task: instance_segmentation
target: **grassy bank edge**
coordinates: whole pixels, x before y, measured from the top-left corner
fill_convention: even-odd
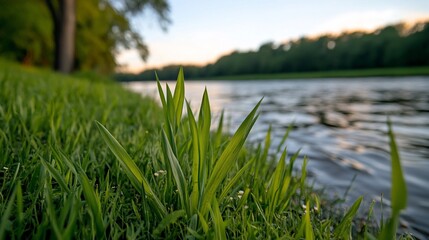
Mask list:
[[[390,68],[361,69],[351,70],[337,70],[331,71],[309,72],[286,73],[264,74],[233,75],[214,77],[202,78],[194,79],[190,78],[189,80],[257,80],[264,80],[268,79],[277,80],[308,79],[321,78],[343,78],[378,77],[395,77],[418,76],[429,76],[429,66],[425,66],[421,67],[412,67]]]

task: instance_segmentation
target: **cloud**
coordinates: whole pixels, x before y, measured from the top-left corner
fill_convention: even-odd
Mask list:
[[[337,15],[320,24],[316,30],[316,34],[327,33],[325,32],[334,33],[338,33],[342,31],[349,30],[360,30],[369,31],[374,30],[380,27],[385,25],[397,23],[403,21],[407,22],[427,18],[429,17],[427,13],[411,12],[406,12],[393,9],[388,9],[384,10],[374,10],[354,12],[348,12]]]

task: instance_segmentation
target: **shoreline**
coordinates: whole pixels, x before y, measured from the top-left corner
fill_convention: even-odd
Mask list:
[[[391,68],[350,70],[336,70],[332,71],[310,72],[285,73],[265,74],[232,75],[228,76],[223,76],[207,78],[201,78],[197,80],[257,80],[268,79],[282,80],[303,79],[326,78],[349,78],[372,77],[392,77],[425,76],[429,76],[429,66],[424,67],[393,68]],[[188,80],[196,80],[192,78]]]

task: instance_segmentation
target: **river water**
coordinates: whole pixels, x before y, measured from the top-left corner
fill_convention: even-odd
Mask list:
[[[308,171],[315,186],[324,186],[328,194],[342,196],[351,185],[347,200],[350,204],[359,196],[363,195],[366,209],[373,198],[379,202],[382,197],[385,208],[389,209],[390,187],[390,160],[386,121],[389,115],[392,122],[405,174],[408,190],[408,208],[402,213],[401,224],[421,239],[429,237],[429,77],[407,77],[405,78],[370,78],[334,79],[241,81],[187,81],[186,86],[186,97],[195,110],[199,106],[204,88],[207,87],[213,114],[216,119],[224,109],[232,132],[236,128],[259,100],[264,97],[260,110],[260,116],[251,134],[251,141],[262,140],[271,124],[274,145],[280,141],[287,128],[292,122],[295,126],[286,143],[291,154],[301,148],[301,155],[309,158]],[[140,93],[158,98],[155,82],[134,82],[125,84],[128,88]],[[376,212],[375,217],[380,219],[380,213]],[[169,82],[170,87],[174,86],[174,82]]]

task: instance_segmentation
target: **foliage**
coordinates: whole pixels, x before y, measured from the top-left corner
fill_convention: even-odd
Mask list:
[[[252,79],[256,75],[287,73],[292,73],[296,74],[310,72],[321,72],[321,74],[330,76],[330,72],[344,70],[355,70],[358,76],[361,69],[377,69],[405,67],[429,66],[429,22],[423,22],[407,28],[402,24],[381,28],[373,32],[347,32],[337,36],[331,35],[324,35],[314,38],[305,37],[279,44],[275,44],[271,42],[261,45],[257,51],[240,52],[236,51],[220,58],[215,62],[202,67],[194,66],[184,66],[188,78],[192,79],[225,77],[232,78],[243,75],[243,78]],[[171,65],[158,69],[150,69],[136,75],[128,74],[118,74],[115,78],[121,81],[128,81],[148,79],[153,79],[154,70],[158,72],[159,76],[165,79],[174,79],[179,66]],[[277,75],[269,75],[274,77]],[[376,70],[375,75],[378,75]]]
[[[4,0],[0,0],[0,27],[0,54],[5,58],[13,60],[17,60],[25,64],[30,65],[49,66],[52,60],[53,45],[52,36],[52,23],[48,17],[49,13],[42,1],[36,0],[32,1],[24,0],[18,0],[12,1]]]
[[[76,0],[76,36],[74,65],[76,70],[85,71],[94,71],[100,73],[111,73],[117,65],[115,58],[118,51],[123,49],[134,48],[138,50],[142,59],[147,60],[149,50],[142,38],[130,23],[130,16],[140,12],[147,8],[151,8],[156,13],[163,28],[169,23],[168,15],[170,7],[166,1],[151,1],[131,0],[115,1],[93,0]],[[30,65],[43,66],[51,66],[53,61],[54,49],[53,23],[44,0],[18,0],[14,1],[0,0],[0,23],[0,55],[4,57]],[[57,5],[58,0],[53,0],[53,5]]]
[[[342,217],[331,213],[330,206],[305,184],[307,159],[303,161],[301,172],[294,171],[294,162],[299,161],[298,154],[288,154],[283,141],[280,146],[271,146],[271,133],[269,130],[264,144],[245,145],[245,141],[258,116],[259,102],[232,136],[224,136],[221,131],[210,131],[212,124],[208,92],[204,92],[198,119],[185,100],[183,71],[180,71],[174,93],[168,86],[164,91],[159,83],[159,91],[162,101],[162,111],[152,101],[128,92],[111,82],[90,82],[83,79],[74,79],[32,69],[23,69],[3,62],[0,69],[0,131],[0,196],[0,238],[20,238],[24,237],[76,239],[99,238],[208,238],[223,239],[227,238],[348,239],[352,233],[363,235],[353,221],[362,199],[358,199]],[[282,149],[280,156],[267,154],[269,149]],[[399,158],[393,164],[395,173],[401,174]],[[403,209],[402,199],[397,199],[397,210]],[[394,184],[395,191],[403,194],[403,189]],[[186,105],[186,116],[182,111]],[[163,112],[164,120],[160,120]]]

